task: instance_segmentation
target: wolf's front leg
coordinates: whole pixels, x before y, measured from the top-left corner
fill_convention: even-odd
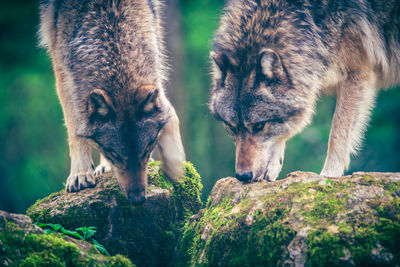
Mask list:
[[[176,181],[180,180],[184,172],[183,163],[185,160],[185,154],[182,142],[180,133],[179,120],[177,115],[173,107],[171,105],[171,116],[169,120],[161,131],[158,142],[158,147],[163,164],[162,166],[162,170],[171,180]]]
[[[362,134],[365,129],[369,119],[371,109],[374,103],[376,92],[376,75],[371,71],[365,73],[361,73],[352,76],[344,82],[342,86],[338,89],[336,106],[331,129],[327,155],[321,175],[329,177],[337,177],[343,175],[345,169],[349,166],[351,153],[355,153],[362,140]]]
[[[69,143],[71,162],[71,169],[69,177],[67,178],[66,189],[69,192],[75,192],[86,188],[95,186],[94,169],[93,162],[92,164],[91,146],[86,139],[74,136],[69,136]]]

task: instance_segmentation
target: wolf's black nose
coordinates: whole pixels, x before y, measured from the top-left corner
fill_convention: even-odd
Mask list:
[[[247,172],[245,173],[236,173],[236,178],[241,181],[248,181],[252,179],[253,177],[253,173],[251,172]]]
[[[143,203],[146,199],[146,195],[145,192],[147,191],[142,191],[140,192],[128,192],[128,199],[131,204],[135,205],[139,205]]]

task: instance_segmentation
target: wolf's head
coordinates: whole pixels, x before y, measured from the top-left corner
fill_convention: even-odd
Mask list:
[[[301,130],[309,121],[312,113],[312,104],[308,106],[309,102],[301,90],[297,90],[278,52],[269,48],[263,48],[251,54],[243,55],[243,62],[238,62],[226,52],[222,51],[211,52],[211,57],[213,61],[213,89],[211,94],[210,107],[211,111],[216,118],[224,123],[226,129],[234,138],[236,146],[236,177],[242,181],[266,179],[271,181],[277,178],[281,170],[284,157],[284,150],[286,141]]]
[[[169,118],[169,105],[164,105],[166,98],[158,88],[152,85],[144,85],[133,91],[129,97],[113,97],[107,91],[100,89],[93,90],[89,95],[87,103],[88,123],[83,131],[85,137],[93,141],[106,158],[112,163],[114,172],[119,182],[122,191],[132,204],[139,204],[146,199],[147,177],[147,167],[150,155],[157,141],[159,133]],[[122,101],[126,103],[118,103]]]

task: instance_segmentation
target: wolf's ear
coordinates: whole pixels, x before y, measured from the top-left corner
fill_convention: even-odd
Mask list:
[[[263,48],[259,54],[260,56],[260,64],[262,73],[268,78],[266,79],[273,79],[275,78],[282,79],[285,75],[280,57],[274,50],[267,48]]]
[[[106,91],[98,89],[94,89],[89,95],[88,104],[88,110],[89,116],[90,118],[97,117],[104,118],[108,117],[115,112],[110,96],[108,95]]]
[[[219,70],[221,73],[225,73],[229,65],[229,61],[228,57],[224,54],[219,52],[217,53],[213,51],[210,52],[210,57],[214,62],[217,66]]]
[[[135,93],[134,98],[134,100],[137,105],[137,110],[140,112],[144,112],[144,113],[152,111],[155,108],[159,106],[159,89],[153,85],[144,85],[140,87],[139,87]]]

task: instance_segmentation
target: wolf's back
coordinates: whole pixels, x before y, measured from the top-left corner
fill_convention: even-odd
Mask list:
[[[57,63],[65,65],[75,79],[86,84],[81,87],[102,88],[126,89],[128,83],[134,86],[145,80],[153,80],[160,84],[160,90],[165,79],[165,68],[162,38],[163,34],[160,19],[161,6],[159,0],[142,0],[138,1],[116,0],[45,0],[40,3],[41,22],[39,34],[42,46],[47,48]]]
[[[309,58],[312,63],[307,67],[311,68],[322,69],[332,62],[335,54],[331,51],[337,52],[345,35],[362,43],[372,64],[379,66],[387,86],[400,82],[400,0],[339,0],[335,1],[319,0],[292,1],[284,0],[250,0],[246,1],[238,0],[229,0],[226,5],[224,13],[221,18],[220,26],[216,32],[213,43],[214,49],[225,53],[231,61],[241,66],[245,69],[250,69],[253,64],[250,57],[255,54],[263,47],[271,47],[279,50],[283,59],[288,64],[293,64],[290,68],[294,70],[299,63],[299,53],[304,58]],[[325,63],[321,65],[316,64],[314,59],[320,60]],[[302,59],[303,68],[299,69],[300,74],[304,68],[304,63]]]

